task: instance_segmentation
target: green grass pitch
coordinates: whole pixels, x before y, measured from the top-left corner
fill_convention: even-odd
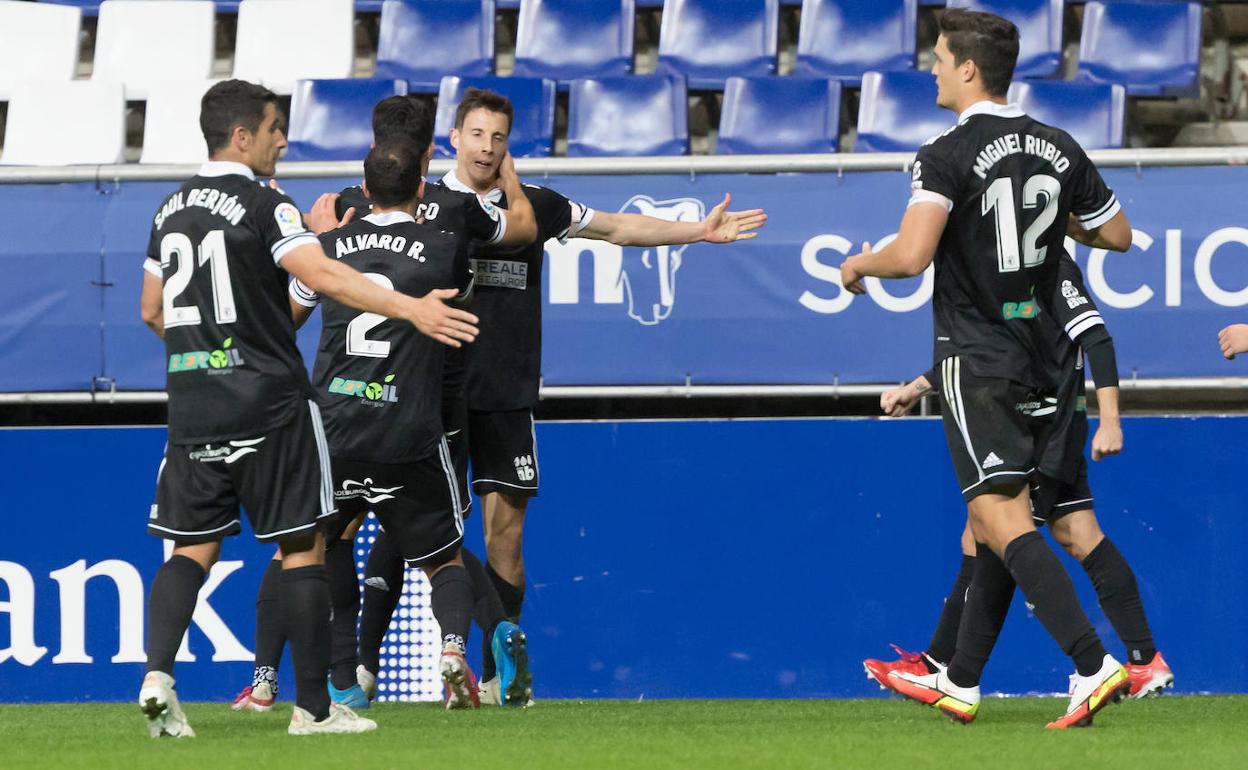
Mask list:
[[[1060,714],[1065,704],[1056,698],[986,699],[975,724],[964,726],[947,721],[930,709],[896,700],[544,701],[525,711],[483,709],[478,712],[442,712],[436,704],[379,704],[367,713],[381,725],[377,732],[361,736],[288,737],[289,704],[266,714],[237,714],[221,703],[186,703],[186,712],[199,738],[150,740],[136,705],[120,704],[0,705],[0,768],[19,768],[342,768],[350,770],[465,768],[472,770],[546,768],[985,768],[1147,767],[1216,769],[1245,766],[1248,741],[1248,696],[1169,697],[1108,707],[1092,728],[1062,732],[1044,730],[1045,723]]]

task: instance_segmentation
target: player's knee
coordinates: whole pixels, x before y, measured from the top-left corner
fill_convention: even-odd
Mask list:
[[[1081,562],[1100,544],[1104,536],[1092,511],[1079,511],[1053,521],[1051,527],[1055,539],[1069,555]]]

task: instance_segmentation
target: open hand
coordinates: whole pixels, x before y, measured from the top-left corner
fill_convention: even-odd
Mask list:
[[[723,244],[757,237],[758,232],[752,232],[763,226],[768,218],[763,209],[754,209],[737,212],[725,211],[731,200],[731,194],[726,194],[722,202],[713,208],[710,213],[703,221],[705,230],[703,238],[704,242]]]
[[[415,300],[414,311],[408,320],[422,333],[448,346],[458,348],[462,342],[473,342],[478,334],[477,324],[479,320],[475,315],[449,306],[445,303],[459,294],[457,289],[437,289]]]
[[[331,230],[344,226],[352,219],[355,213],[355,208],[349,208],[340,220],[336,215],[336,204],[339,197],[338,193],[325,193],[318,198],[307,218],[309,227],[315,234],[320,235]]]

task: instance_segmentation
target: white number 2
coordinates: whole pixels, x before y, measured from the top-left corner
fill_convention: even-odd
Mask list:
[[[1012,272],[1020,270],[1020,251],[1022,255],[1021,267],[1032,267],[1042,264],[1046,257],[1047,247],[1036,244],[1051,226],[1056,218],[1061,189],[1060,181],[1048,175],[1039,174],[1028,178],[1023,187],[1023,207],[1028,210],[1040,206],[1042,195],[1044,207],[1024,234],[1020,244],[1012,180],[1007,177],[996,179],[983,194],[981,213],[985,217],[992,211],[995,215],[999,272]]]
[[[174,300],[188,288],[197,264],[201,267],[206,263],[210,265],[213,294],[214,316],[218,324],[234,323],[238,318],[232,287],[225,245],[224,230],[214,230],[207,234],[198,246],[198,260],[193,258],[195,249],[189,237],[181,233],[169,233],[161,239],[161,269],[171,266],[175,255],[177,262],[176,269],[163,286],[163,312],[165,328],[200,324],[202,319],[199,308],[193,305],[185,306],[174,306]]]
[[[347,329],[346,352],[351,355],[379,358],[385,358],[389,356],[391,345],[389,341],[367,339],[367,333],[388,319],[380,314],[365,312],[355,317],[349,324]],[[387,276],[376,273],[363,273],[364,277],[387,289],[393,290],[393,283]]]

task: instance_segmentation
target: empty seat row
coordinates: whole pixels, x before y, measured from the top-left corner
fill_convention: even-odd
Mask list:
[[[1132,95],[1188,95],[1197,87],[1202,13],[1200,2],[1088,2],[1080,48],[1080,77],[1100,82],[1122,82]],[[354,64],[353,3],[349,0],[243,0],[239,5],[234,74],[288,94],[296,79],[351,77]],[[209,77],[212,68],[214,3],[209,0],[107,0],[101,5],[95,77],[125,81],[130,97],[138,99],[155,78],[184,79]],[[658,73],[685,77],[693,88],[722,89],[727,77],[776,74],[779,0],[669,0],[663,4]],[[494,0],[384,0],[381,10],[376,77],[406,80],[418,91],[434,93],[443,75],[481,76],[495,73]],[[523,0],[518,19],[514,75],[553,79],[565,90],[572,80],[630,74],[633,69],[634,0]],[[913,68],[916,56],[917,0],[807,0],[802,5],[794,75],[837,79],[856,87],[864,72]],[[9,84],[41,72],[54,79],[71,78],[77,57],[77,9],[0,0],[0,65],[0,99]],[[1016,22],[1022,32],[1018,78],[1053,77],[1061,66],[1064,0],[948,0],[950,6],[994,11]]]
[[[54,165],[121,162],[124,149],[125,99],[121,84],[98,81],[21,84],[13,93],[1,163],[9,165]],[[684,79],[654,75],[575,80],[570,89],[567,140],[568,156],[678,155],[688,153],[687,88]],[[731,78],[726,82],[717,153],[825,153],[838,151],[842,83],[828,78]],[[292,99],[287,160],[357,160],[365,155],[372,141],[371,112],[376,101],[408,90],[403,80],[355,80],[299,81]],[[855,151],[910,151],[954,123],[954,115],[936,106],[936,86],[930,74],[907,71],[864,75]],[[1126,91],[1121,85],[1018,80],[1009,95],[1038,120],[1066,128],[1087,150],[1122,146]],[[550,155],[554,140],[555,82],[546,79],[447,76],[441,84],[435,127],[437,155],[452,157],[448,139],[457,105],[467,87],[485,87],[505,93],[516,107],[510,146],[517,157]],[[213,81],[157,85],[148,97],[142,163],[190,163],[207,157],[198,122],[200,97]],[[84,122],[94,127],[90,133],[77,130]]]

